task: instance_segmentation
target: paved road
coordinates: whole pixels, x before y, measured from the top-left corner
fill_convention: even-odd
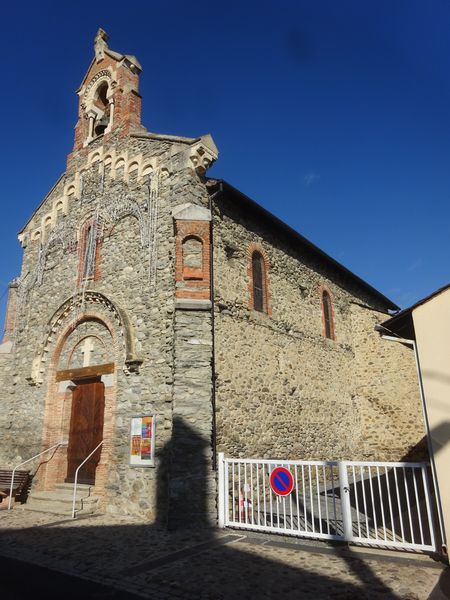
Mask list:
[[[30,600],[30,598],[41,598],[45,600],[79,600],[130,600],[143,600],[140,596],[120,590],[111,588],[88,580],[58,572],[10,558],[2,557],[0,562],[1,568],[1,579],[0,596],[2,600]]]
[[[0,598],[29,599],[31,595],[45,598],[104,598],[131,600],[138,597],[156,600],[319,600],[444,600],[450,598],[450,569],[426,556],[361,548],[332,547],[323,543],[253,534],[242,531],[185,531],[170,532],[111,514],[75,520],[22,511],[16,508],[10,512],[0,512],[0,556],[0,565],[7,576],[0,579]],[[11,559],[19,559],[31,564],[19,563]]]

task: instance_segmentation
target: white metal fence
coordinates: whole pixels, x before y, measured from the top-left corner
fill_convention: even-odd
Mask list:
[[[330,461],[290,461],[247,459],[231,459],[219,454],[219,525],[321,539],[338,540],[371,545],[428,551],[434,551],[436,546],[433,525],[433,511],[426,463],[397,463]],[[286,496],[278,496],[271,487],[270,476],[273,470],[280,466],[285,467],[291,473],[294,485],[291,493]]]

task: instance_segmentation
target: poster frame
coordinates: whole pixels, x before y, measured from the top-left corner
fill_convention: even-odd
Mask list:
[[[146,413],[144,414],[139,414],[133,415],[130,419],[129,451],[129,466],[133,468],[147,468],[155,466],[155,441],[156,419],[156,414],[150,414]],[[138,459],[142,462],[137,463],[131,461],[136,460],[136,457],[132,455],[131,451],[132,447],[133,429],[133,422],[138,419],[141,420],[145,417],[152,417],[152,431],[150,440],[151,440],[151,459]]]

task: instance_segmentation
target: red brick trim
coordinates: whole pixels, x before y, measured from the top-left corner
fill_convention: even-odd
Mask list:
[[[117,83],[113,91],[114,115],[112,126],[112,132],[118,130],[121,136],[129,135],[130,130],[139,128],[141,120],[141,98],[138,92],[139,80],[139,74],[132,72],[114,58],[106,56],[98,62],[94,62],[83,80],[83,92],[89,86],[99,72],[107,69],[111,74],[114,70]],[[86,149],[84,145],[88,136],[89,122],[84,104],[85,98],[83,93],[79,99],[78,119],[75,129],[75,137],[73,151],[68,157],[69,166],[76,155],[83,155]],[[96,82],[93,87],[97,86]]]
[[[335,317],[334,308],[334,298],[328,286],[324,284],[320,284],[319,287],[320,300],[322,323],[322,333],[323,337],[336,341]],[[328,295],[330,300],[330,316],[331,320],[330,325],[331,331],[331,335],[329,338],[326,334],[325,316],[323,299],[325,291]]]
[[[210,299],[210,221],[175,220],[176,245],[175,252],[175,279],[177,286],[175,294],[177,298]],[[194,268],[184,265],[183,252],[183,243],[190,239],[194,239],[198,241],[202,244],[202,264],[200,268]]]
[[[59,333],[49,367],[47,379],[48,384],[44,412],[42,446],[44,450],[62,440],[67,440],[69,435],[71,414],[72,392],[68,389],[64,392],[60,392],[56,376],[60,355],[68,337],[79,324],[88,321],[94,321],[101,322],[108,330],[112,336],[113,354],[116,358],[116,366],[121,348],[120,339],[115,329],[114,323],[102,314],[92,310],[80,316],[75,323],[67,323],[64,329]],[[100,461],[97,467],[95,483],[95,495],[105,496],[108,467],[112,461],[112,454],[114,423],[116,408],[117,386],[115,368],[114,377],[114,385],[105,389],[105,410],[103,436],[104,441],[101,452]],[[63,482],[66,476],[67,468],[67,447],[59,447],[50,460],[42,465],[37,473],[37,489],[52,490],[56,483]]]
[[[254,310],[254,292],[253,277],[252,258],[254,253],[257,252],[262,256],[264,266],[263,273],[263,311],[270,316],[272,315],[271,297],[269,283],[269,270],[270,264],[268,256],[261,244],[257,242],[252,242],[248,247],[246,251],[247,261],[248,290],[249,292],[249,308]]]

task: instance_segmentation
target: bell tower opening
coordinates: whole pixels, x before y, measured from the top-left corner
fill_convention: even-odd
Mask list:
[[[139,76],[142,69],[136,57],[111,50],[108,46],[108,35],[100,28],[96,36],[94,46],[95,55],[78,91],[79,101],[78,121],[75,130],[75,141],[73,151],[68,158],[69,165],[75,153],[84,148],[100,137],[118,132],[122,137],[137,131],[146,131],[141,122],[141,98],[139,94]]]
[[[107,96],[108,90],[108,86],[107,82],[103,82],[98,86],[94,99],[94,104],[99,112],[94,123],[94,138],[104,134],[110,122],[110,105]]]

